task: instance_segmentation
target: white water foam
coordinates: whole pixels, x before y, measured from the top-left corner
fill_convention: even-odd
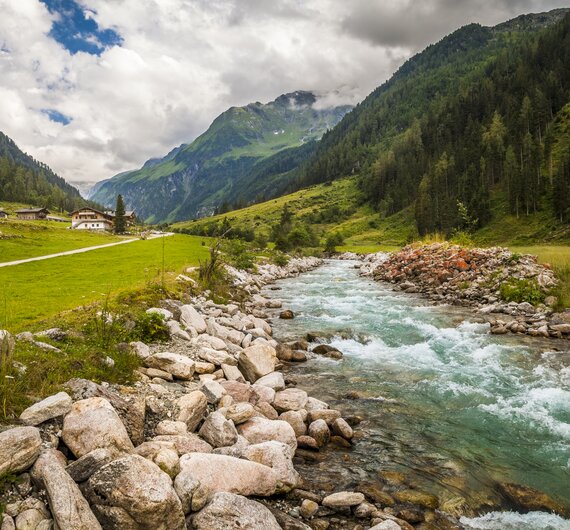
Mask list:
[[[570,530],[570,521],[557,515],[543,512],[531,512],[526,514],[522,514],[514,512],[492,512],[482,516],[474,518],[461,517],[460,522],[465,526],[467,530]]]

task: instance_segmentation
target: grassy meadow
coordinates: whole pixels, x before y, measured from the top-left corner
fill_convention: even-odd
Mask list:
[[[181,272],[184,267],[196,265],[207,256],[208,246],[204,238],[181,235],[171,237],[135,242],[124,245],[91,251],[86,253],[7,267],[0,269],[0,326],[16,332],[37,328],[38,322],[63,311],[105,300],[110,295],[125,289],[138,287],[161,280],[164,248],[164,274]]]

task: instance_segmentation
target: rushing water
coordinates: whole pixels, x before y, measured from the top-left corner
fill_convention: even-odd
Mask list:
[[[471,313],[448,307],[433,307],[417,297],[394,292],[387,286],[359,276],[354,262],[329,261],[323,267],[299,277],[278,282],[279,291],[273,293],[298,315],[292,321],[275,320],[276,338],[288,339],[301,337],[310,330],[330,335],[329,342],[346,354],[340,362],[319,357],[291,370],[300,385],[348,413],[362,415],[361,436],[348,457],[332,454],[326,469],[336,483],[348,486],[383,471],[400,471],[412,478],[413,486],[438,494],[444,509],[476,518],[464,520],[475,529],[570,529],[570,522],[549,514],[486,513],[506,506],[496,487],[498,482],[512,482],[538,488],[570,507],[570,357],[568,352],[554,352],[554,347],[567,347],[567,343],[536,342],[516,337],[495,337],[488,334],[488,325],[478,322]],[[367,399],[349,400],[344,397],[351,391],[363,392]]]

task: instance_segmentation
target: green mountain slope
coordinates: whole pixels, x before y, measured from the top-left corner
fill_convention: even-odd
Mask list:
[[[562,190],[563,202],[569,203],[563,168],[559,178],[552,174],[549,159],[549,131],[556,115],[570,99],[570,20],[566,10],[523,16],[491,29],[473,24],[462,28],[408,61],[389,81],[380,87],[324,137],[297,184],[303,186],[359,172],[364,199],[385,217],[411,207],[420,234],[440,231],[447,234],[472,224],[482,228],[492,216],[491,196],[497,188],[506,194],[509,213],[524,217],[545,210],[564,219],[568,213],[561,214],[562,205],[556,206],[557,189]],[[470,219],[462,218],[459,202],[466,206]]]
[[[48,166],[34,159],[20,150],[12,139],[0,132],[0,201],[24,203],[32,205],[46,207],[63,211],[70,211],[85,204],[84,199],[80,196],[79,191],[53,172]]]
[[[346,106],[320,110],[316,105],[317,99],[312,93],[299,91],[281,96],[269,104],[254,103],[243,107],[233,107],[216,118],[207,131],[190,144],[178,147],[161,160],[151,160],[138,170],[121,174],[100,185],[91,198],[105,204],[112,204],[120,192],[128,203],[144,218],[152,222],[192,218],[210,214],[225,205],[238,203],[247,204],[283,191],[293,178],[295,169],[314,152],[316,141],[339,121],[350,108]]]

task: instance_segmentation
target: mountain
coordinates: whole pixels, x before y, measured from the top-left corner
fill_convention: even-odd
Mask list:
[[[294,178],[300,165],[313,154],[318,141],[327,130],[335,126],[351,107],[320,108],[318,99],[312,92],[299,91],[279,96],[276,100],[266,104],[256,102],[243,107],[232,107],[216,118],[206,132],[189,144],[184,144],[176,148],[163,158],[149,160],[140,169],[120,174],[102,183],[90,194],[90,199],[112,206],[117,195],[122,194],[128,204],[143,218],[150,222],[171,221],[204,216],[240,204],[247,204],[274,196],[285,191]]]
[[[287,202],[296,222],[312,227],[320,235],[339,231],[351,244],[401,244],[438,231],[446,237],[463,237],[467,231],[480,244],[570,241],[570,16],[567,9],[548,13],[522,16],[490,29],[474,24],[462,28],[408,60],[392,77],[343,118],[335,128],[325,134],[293,183],[300,191],[274,200],[226,214],[228,222],[252,237],[269,237]],[[225,216],[178,224],[176,230],[199,234],[216,234]]]
[[[0,131],[0,201],[16,202],[51,208],[61,211],[71,211],[85,204],[78,190],[56,174],[46,165],[36,160],[20,150],[13,140]]]
[[[407,61],[390,79],[371,94],[323,138],[295,184],[300,187],[353,174],[359,174],[363,199],[385,217],[412,207],[419,235],[440,231],[449,236],[454,230],[480,228],[492,219],[491,198],[499,192],[507,196],[510,212],[517,216],[525,216],[543,209],[552,211],[556,196],[554,165],[549,162],[550,128],[557,114],[570,99],[570,17],[566,8],[536,15],[525,15],[492,28],[472,24],[461,28]]]

